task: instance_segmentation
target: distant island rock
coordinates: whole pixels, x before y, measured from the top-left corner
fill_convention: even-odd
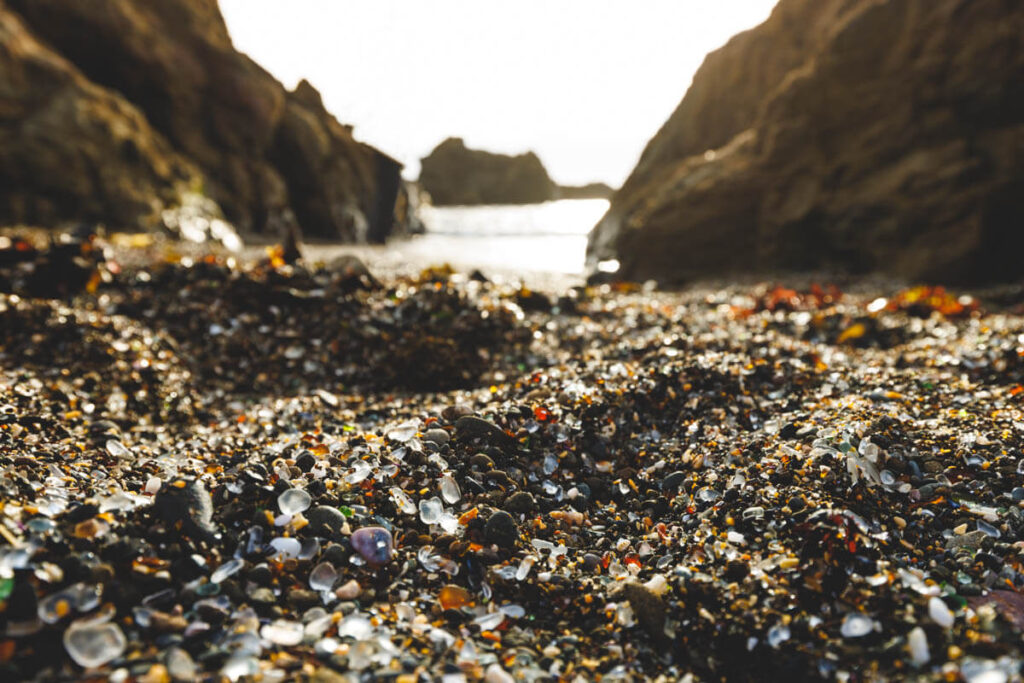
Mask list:
[[[779,270],[822,270],[887,273],[910,279],[956,282],[1007,280],[1024,275],[1022,216],[1024,212],[1024,48],[1024,5],[990,0],[781,0],[766,23],[736,36],[704,60],[682,102],[646,148],[639,163],[589,238],[588,259],[619,259],[621,277],[677,282],[699,277]]]
[[[296,221],[306,235],[345,241],[380,241],[415,220],[406,211],[399,162],[353,138],[351,127],[340,124],[324,107],[315,88],[303,81],[292,93],[233,46],[215,0],[167,0],[140,3],[133,0],[0,0],[0,87],[6,94],[0,113],[0,223],[55,226],[67,221],[99,222],[116,229],[156,228],[163,214],[196,193],[244,233],[275,235]]]
[[[605,183],[598,182],[577,186],[573,186],[559,185],[556,192],[557,198],[564,199],[609,199],[614,193],[614,189]]]
[[[426,157],[421,160],[420,186],[429,194],[432,203],[437,206],[495,204],[524,204],[537,203],[563,198],[568,199],[610,197],[613,190],[602,182],[581,186],[561,186],[552,181],[536,153],[530,152],[514,156],[494,153],[467,148],[461,138],[453,137],[443,141]]]

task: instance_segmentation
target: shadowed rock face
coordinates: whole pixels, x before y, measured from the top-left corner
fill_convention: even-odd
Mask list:
[[[1016,257],[1024,243],[1020,220],[1024,206],[1024,59],[1024,5],[1003,0],[782,0],[765,24],[737,36],[706,59],[677,110],[649,144],[637,166],[590,237],[589,258],[618,258],[625,277],[678,282],[695,277],[787,269],[885,272],[909,278],[971,283],[1024,276],[1024,261]]]
[[[72,219],[107,221],[119,223],[155,222],[160,205],[175,201],[177,186],[198,182],[198,171],[152,129],[144,115],[134,106],[112,92],[89,81],[76,67],[32,36],[18,16],[0,3],[0,198],[0,216],[6,222],[49,224]]]
[[[556,187],[549,177],[539,158],[531,152],[516,156],[501,155],[467,148],[461,138],[449,138],[442,142],[426,157],[421,160],[420,186],[429,194],[434,205],[509,204],[535,203],[555,199]]]
[[[296,219],[306,235],[347,240],[379,240],[392,232],[394,202],[400,188],[400,165],[378,151],[353,139],[350,127],[341,125],[326,111],[315,88],[303,82],[291,93],[258,65],[234,49],[215,0],[166,0],[142,3],[131,0],[92,0],[83,3],[58,0],[7,0],[5,14],[17,13],[23,21],[19,34],[38,38],[85,82],[149,123],[145,132],[154,148],[168,147],[199,170],[201,188],[243,232],[274,232]],[[64,121],[55,119],[50,144],[58,148],[82,144],[58,134]],[[22,194],[47,196],[46,185],[27,185]],[[101,135],[93,135],[88,142],[106,146]],[[21,39],[8,35],[5,44]],[[9,70],[3,70],[0,80],[8,78]],[[59,165],[51,172],[62,174]]]

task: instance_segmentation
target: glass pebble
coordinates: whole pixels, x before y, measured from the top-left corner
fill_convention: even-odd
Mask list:
[[[955,619],[953,614],[942,599],[938,597],[933,597],[929,600],[928,607],[929,616],[935,623],[944,628],[949,628],[953,626]]]
[[[923,629],[919,625],[909,632],[907,639],[907,646],[911,656],[912,663],[917,666],[922,666],[930,661],[930,651],[926,635]]]
[[[271,540],[269,544],[277,553],[286,557],[298,558],[301,548],[301,544],[296,538],[282,537],[278,537]]]
[[[301,623],[284,620],[275,620],[275,621],[265,625],[260,630],[261,637],[277,645],[288,646],[292,646],[300,644],[304,636],[304,628]]]
[[[234,558],[222,564],[210,575],[210,583],[220,583],[236,573],[244,567],[245,561],[239,558]]]
[[[119,626],[115,623],[90,620],[73,622],[64,633],[63,642],[68,653],[75,662],[85,668],[99,667],[121,656],[126,649],[127,641]]]
[[[874,627],[874,623],[872,619],[860,613],[851,612],[846,615],[844,619],[840,630],[841,634],[844,638],[856,638],[864,636],[871,632]]]
[[[331,590],[337,581],[339,576],[333,565],[329,562],[324,562],[317,565],[310,574],[309,580],[309,584],[312,589],[318,591],[326,591]]]
[[[431,525],[439,523],[443,513],[443,506],[440,500],[436,496],[432,498],[420,501],[418,506],[420,515],[420,519],[424,524]]]
[[[282,514],[293,516],[304,511],[310,507],[312,500],[311,495],[302,489],[292,488],[281,493],[278,498],[278,506]]]
[[[791,635],[790,629],[784,625],[776,625],[769,630],[767,636],[767,641],[770,646],[777,649],[782,643],[790,639]]]
[[[444,501],[450,504],[456,504],[461,498],[461,492],[457,483],[450,474],[445,474],[441,480],[441,491]]]
[[[355,531],[350,538],[351,545],[356,550],[366,563],[372,566],[380,566],[390,561],[393,553],[393,541],[391,533],[382,527],[365,527]]]
[[[119,459],[130,459],[132,455],[131,451],[122,443],[116,439],[110,439],[105,444],[107,452],[112,456]]]

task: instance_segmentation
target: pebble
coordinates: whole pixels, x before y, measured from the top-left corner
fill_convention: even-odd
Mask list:
[[[933,597],[929,600],[928,607],[928,612],[931,619],[938,625],[944,628],[950,628],[954,625],[955,618],[953,614],[942,599],[937,597]]]
[[[72,659],[81,666],[87,668],[100,667],[121,656],[127,647],[127,640],[118,625],[110,622],[96,622],[92,620],[80,620],[72,623],[63,633],[63,642],[66,650]]]
[[[867,635],[874,630],[874,621],[861,613],[851,612],[845,616],[840,629],[841,635],[845,638],[859,638]]]
[[[976,530],[977,531],[968,532],[961,535],[955,535],[949,538],[946,542],[946,549],[951,550],[959,548],[966,548],[972,550],[978,550],[989,536],[985,532]]]
[[[362,591],[361,585],[355,579],[351,579],[335,590],[335,596],[342,600],[353,600],[359,597]]]
[[[473,440],[478,439],[496,445],[508,445],[512,439],[497,425],[484,419],[471,415],[466,415],[458,419],[455,424],[457,438]]]
[[[929,662],[931,658],[928,641],[925,632],[920,626],[916,626],[908,633],[907,640],[907,645],[911,658],[912,663],[918,667],[923,666]]]
[[[502,548],[509,549],[514,548],[519,534],[517,526],[512,516],[505,512],[500,510],[494,512],[488,519],[484,527],[484,534],[486,539]]]
[[[283,515],[293,516],[302,512],[309,508],[312,502],[312,498],[309,493],[301,489],[292,488],[283,492],[279,495],[277,500],[279,509]]]
[[[638,623],[651,637],[659,640],[664,638],[665,610],[665,604],[660,594],[644,584],[627,581],[619,587],[618,594],[629,603]]]
[[[424,442],[433,444],[439,448],[448,444],[450,437],[449,433],[446,430],[438,428],[433,428],[428,430],[423,434],[422,439]]]
[[[330,562],[322,562],[315,567],[311,572],[309,578],[309,584],[312,589],[316,591],[330,591],[339,578],[338,573]]]
[[[311,531],[328,535],[332,537],[340,535],[348,520],[341,511],[334,507],[321,505],[309,509],[304,515],[309,524]]]
[[[536,501],[531,493],[524,491],[518,491],[509,496],[506,500],[503,507],[508,512],[516,514],[527,514],[533,512],[536,508]]]
[[[216,535],[216,529],[213,524],[213,504],[209,493],[199,479],[183,479],[179,478],[164,483],[154,499],[153,508],[165,521],[172,524],[181,522],[183,531],[202,540],[213,541]]]
[[[355,531],[350,538],[351,545],[357,551],[367,564],[373,567],[378,567],[382,566],[390,561],[394,552],[392,535],[389,531],[381,527],[371,527],[362,528]]]

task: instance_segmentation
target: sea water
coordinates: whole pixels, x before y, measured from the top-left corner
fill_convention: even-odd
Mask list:
[[[345,253],[354,254],[365,260],[373,272],[385,275],[391,272],[406,272],[447,264],[466,274],[476,268],[489,277],[521,277],[538,285],[579,277],[584,273],[587,235],[608,209],[609,202],[604,199],[556,200],[539,204],[439,207],[422,207],[421,214],[427,232],[408,239],[396,239],[383,246],[306,244],[303,250],[309,260],[326,261]]]

